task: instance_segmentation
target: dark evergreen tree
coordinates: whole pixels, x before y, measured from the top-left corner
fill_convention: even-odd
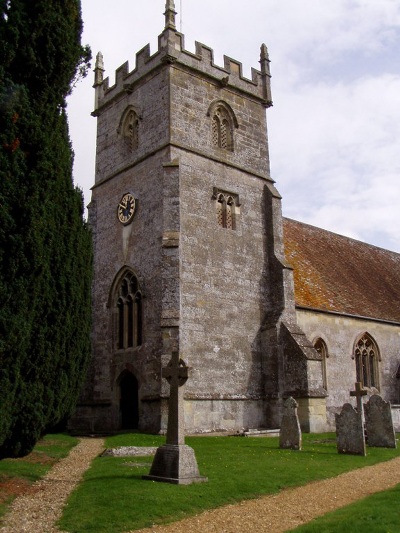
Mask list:
[[[0,301],[0,457],[25,455],[47,428],[64,420],[73,410],[84,378],[90,351],[91,281],[92,261],[90,232],[83,219],[83,194],[74,187],[72,179],[72,151],[69,139],[65,100],[76,77],[86,71],[90,57],[90,50],[81,46],[82,19],[79,0],[0,0]]]

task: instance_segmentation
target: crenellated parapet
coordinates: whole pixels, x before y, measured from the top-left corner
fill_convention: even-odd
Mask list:
[[[224,66],[214,64],[214,53],[211,48],[199,42],[195,42],[195,53],[186,50],[184,44],[184,35],[175,29],[173,9],[170,5],[165,14],[166,18],[166,27],[158,39],[158,49],[156,53],[150,55],[150,48],[148,44],[136,54],[135,68],[130,72],[128,62],[120,66],[115,72],[115,84],[110,86],[108,77],[103,80],[104,64],[100,53],[96,62],[94,87],[96,92],[95,101],[95,115],[99,113],[103,107],[124,93],[134,91],[135,85],[152,72],[165,66],[166,63],[175,67],[199,73],[217,85],[241,92],[253,97],[258,100],[266,107],[272,106],[270,79],[270,62],[265,44],[261,46],[260,62],[261,70],[251,69],[251,80],[243,76],[242,63],[224,55]]]

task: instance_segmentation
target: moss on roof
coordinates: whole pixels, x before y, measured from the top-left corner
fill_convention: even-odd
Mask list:
[[[284,232],[285,252],[287,260],[294,270],[295,296],[296,305],[315,309],[384,320],[400,323],[400,254],[383,249],[306,224],[285,218],[284,223]]]

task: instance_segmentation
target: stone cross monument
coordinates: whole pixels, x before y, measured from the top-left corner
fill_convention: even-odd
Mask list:
[[[363,419],[363,407],[362,396],[363,396],[367,395],[367,391],[362,388],[362,383],[360,382],[356,382],[355,385],[355,391],[350,391],[350,396],[355,397],[356,397],[357,403],[357,410],[361,418],[362,421]]]
[[[167,366],[163,369],[162,374],[170,384],[170,390],[168,420],[166,444],[157,449],[149,475],[143,476],[144,479],[175,484],[188,484],[207,481],[207,478],[200,476],[196,459],[193,449],[185,444],[184,439],[184,413],[183,386],[187,380],[189,368],[183,360],[179,358],[178,352],[173,352],[171,359]]]
[[[188,367],[182,359],[179,359],[178,352],[173,352],[171,360],[166,367],[162,369],[162,376],[167,380],[170,385],[170,393],[169,404],[168,421],[166,441],[167,444],[180,445],[184,445],[184,427],[183,386],[186,382],[188,378]]]

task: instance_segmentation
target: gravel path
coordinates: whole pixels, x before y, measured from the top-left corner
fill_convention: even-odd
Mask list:
[[[53,525],[61,516],[63,507],[69,495],[80,481],[84,472],[88,469],[92,460],[104,450],[104,443],[102,439],[80,439],[79,444],[73,448],[68,456],[60,461],[40,480],[33,484],[28,493],[16,498],[12,504],[10,510],[3,519],[3,525],[0,529],[0,533],[56,533],[60,531]]]
[[[390,461],[352,471],[330,479],[311,483],[306,486],[285,490],[276,495],[266,496],[205,512],[193,517],[165,526],[155,526],[129,533],[240,533],[251,530],[260,533],[282,533],[328,512],[346,505],[371,494],[391,488],[400,483],[400,457]],[[70,455],[55,465],[42,480],[36,482],[28,493],[15,499],[8,513],[4,518],[0,533],[62,533],[53,525],[61,517],[62,509],[68,496],[80,481],[84,472],[88,469],[92,460],[104,450],[104,442],[100,439],[81,439],[79,444],[71,450]]]
[[[325,480],[311,483],[305,486],[285,490],[276,495],[266,496],[213,510],[204,512],[192,518],[187,519],[165,526],[154,526],[150,528],[135,531],[134,533],[240,533],[247,531],[262,533],[282,533],[322,515],[379,491],[386,490],[400,483],[400,457],[390,461],[356,470]]]

